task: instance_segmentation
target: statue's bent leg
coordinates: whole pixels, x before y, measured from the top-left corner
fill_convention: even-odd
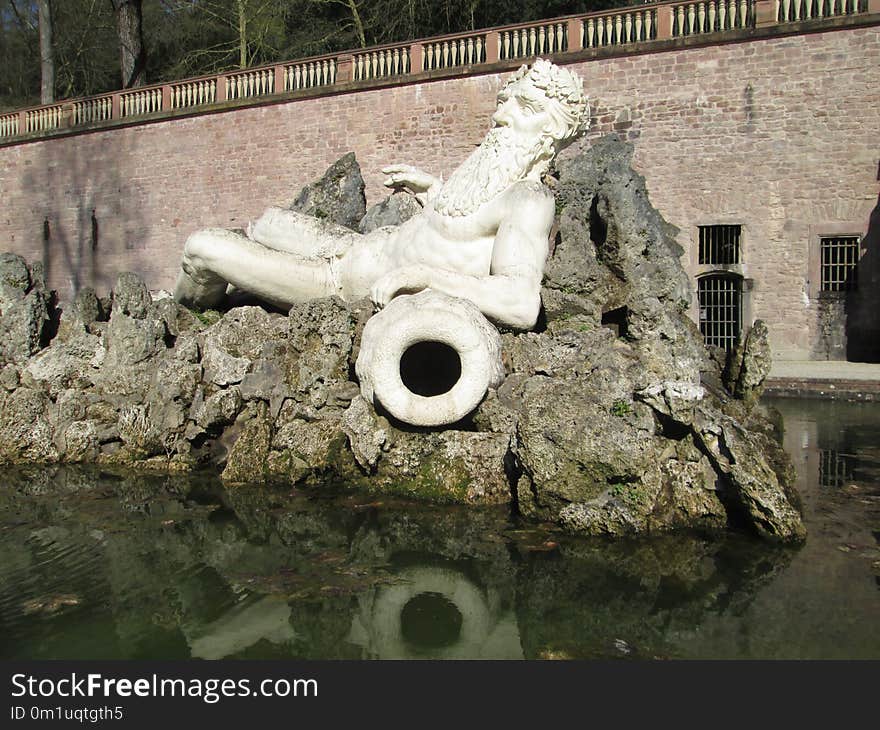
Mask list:
[[[192,234],[185,244],[181,270],[174,293],[175,299],[181,303],[203,307],[216,306],[221,301],[229,284],[276,304],[287,306],[295,303],[338,293],[329,261],[320,259],[304,260],[293,255],[268,248],[239,234],[221,229],[209,229]]]
[[[256,222],[248,226],[248,237],[272,249],[307,259],[337,257],[342,255],[363,236],[343,226],[295,211],[270,206]]]

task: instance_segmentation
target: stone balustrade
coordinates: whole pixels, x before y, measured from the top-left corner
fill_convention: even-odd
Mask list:
[[[796,22],[818,18],[828,18],[843,15],[847,15],[865,12],[867,4],[864,0],[775,0],[776,11],[776,18],[779,23]]]
[[[256,68],[237,73],[226,75],[226,98],[230,100],[265,96],[275,93],[275,74],[273,68]]]
[[[73,101],[73,124],[76,126],[90,124],[96,122],[100,122],[112,119],[112,113],[113,99],[112,95],[104,95],[106,96],[94,97]]]
[[[148,87],[131,91],[127,91],[120,94],[120,117],[126,117],[141,116],[157,112],[162,111],[163,107],[163,95],[161,87]]]
[[[498,31],[499,40],[498,45],[500,59],[524,58],[532,56],[555,54],[569,50],[568,33],[568,23],[561,21],[510,29],[503,29]]]
[[[170,109],[181,109],[214,103],[217,99],[217,88],[218,82],[216,78],[204,78],[184,82],[171,85],[170,104]]]
[[[20,142],[74,128],[106,124],[119,120],[153,119],[175,112],[199,113],[226,103],[257,104],[279,99],[280,95],[298,92],[331,93],[342,84],[392,82],[416,74],[473,74],[474,66],[520,60],[542,55],[564,60],[564,55],[588,51],[618,53],[642,52],[651,43],[711,35],[705,42],[724,42],[726,34],[748,33],[754,29],[798,23],[833,23],[842,16],[880,15],[880,0],[703,0],[686,2],[668,0],[635,6],[413,41],[288,62],[113,93],[0,114],[0,144]]]
[[[283,64],[284,91],[293,91],[331,85],[336,82],[337,70],[337,58],[320,58],[301,62]]]
[[[657,36],[657,16],[658,10],[655,6],[646,8],[630,9],[588,17],[583,20],[582,38],[583,48],[596,48],[608,46],[618,46],[655,40]]]
[[[446,37],[439,39],[422,42],[422,70],[432,70],[474,65],[486,62],[486,34],[470,34],[458,37]]]
[[[14,137],[19,135],[20,114],[15,112],[0,115],[0,138],[7,137]]]
[[[26,133],[41,132],[57,129],[61,127],[64,117],[64,107],[60,103],[55,105],[45,106],[30,110],[25,113],[25,122],[24,129]]]
[[[358,81],[398,76],[410,73],[411,67],[410,45],[403,45],[376,49],[352,54],[352,64],[353,80]]]

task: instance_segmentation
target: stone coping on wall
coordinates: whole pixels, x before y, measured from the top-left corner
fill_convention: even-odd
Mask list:
[[[0,139],[0,148],[108,130],[233,111],[240,109],[288,103],[304,99],[333,96],[400,86],[404,86],[463,77],[504,73],[517,68],[535,56],[528,56],[370,79],[345,81],[313,87],[156,112],[40,131]],[[771,22],[750,27],[615,45],[579,49],[542,55],[561,65],[619,57],[661,53],[676,50],[758,41],[788,36],[838,31],[880,25],[880,0],[869,0],[867,10],[861,13],[783,23]],[[490,32],[486,29],[429,40],[443,40]],[[516,28],[566,21],[569,17],[532,22]],[[392,44],[388,46],[364,49],[365,53],[408,44]],[[615,12],[643,9],[651,6],[628,6]],[[169,82],[176,85],[200,80],[195,78]],[[61,101],[54,105],[70,105],[79,99]],[[244,68],[240,73],[252,71]]]
[[[782,378],[768,378],[765,382],[764,395],[768,397],[787,398],[810,398],[864,402],[880,402],[880,382],[863,381],[821,380]]]

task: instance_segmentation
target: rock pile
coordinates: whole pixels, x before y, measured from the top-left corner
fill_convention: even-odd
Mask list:
[[[543,296],[546,318],[537,332],[502,334],[506,378],[467,419],[444,430],[418,429],[393,422],[360,396],[353,367],[371,304],[330,298],[294,306],[287,316],[255,306],[234,308],[224,314],[191,312],[168,298],[154,299],[135,274],[121,274],[108,302],[85,288],[63,311],[50,344],[52,303],[36,269],[8,253],[0,261],[3,331],[8,334],[0,362],[0,460],[109,463],[169,469],[216,465],[228,483],[268,480],[338,482],[375,491],[472,504],[511,502],[523,515],[553,522],[579,533],[617,535],[678,529],[746,526],[768,538],[790,541],[804,538],[790,464],[769,424],[754,405],[768,366],[765,328],[756,325],[723,374],[686,314],[690,293],[671,228],[648,203],[644,181],[631,167],[632,148],[611,137],[557,165],[558,234],[547,265]],[[325,216],[336,219],[321,186],[340,188],[340,172],[334,168],[302,198],[320,201]],[[386,204],[360,218],[392,225],[412,213],[404,204]],[[358,226],[343,195],[346,224]]]

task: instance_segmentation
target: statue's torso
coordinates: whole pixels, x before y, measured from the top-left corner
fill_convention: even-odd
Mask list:
[[[487,216],[479,211],[468,216],[454,217],[439,214],[429,206],[421,215],[407,221],[387,243],[387,264],[390,269],[416,264],[426,265],[431,268],[444,269],[467,275],[485,276],[489,274],[494,240],[498,227],[498,221],[487,220]]]
[[[450,216],[439,213],[429,204],[422,213],[413,217],[397,228],[381,228],[357,241],[345,258],[344,268],[344,296],[352,299],[368,295],[372,284],[385,274],[395,269],[413,265],[423,265],[433,269],[440,269],[477,277],[484,277],[490,274],[496,235],[501,224],[511,216],[511,206],[521,207],[530,197],[547,195],[547,189],[539,183],[523,181],[514,185],[470,214],[462,216]],[[549,231],[534,231],[538,238],[545,237]]]

